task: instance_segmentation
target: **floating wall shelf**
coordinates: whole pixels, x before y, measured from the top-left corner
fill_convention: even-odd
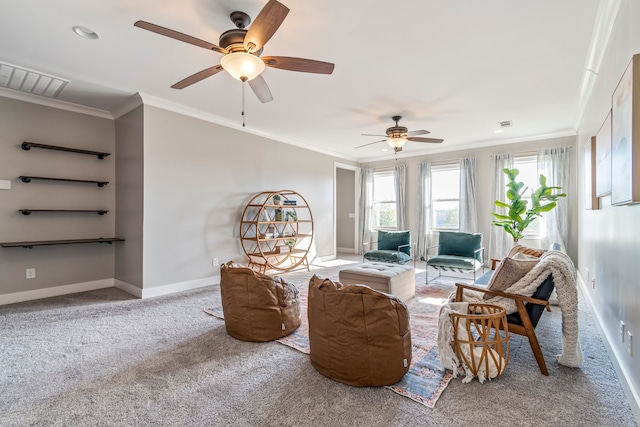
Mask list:
[[[110,153],[93,151],[81,149],[51,145],[28,142],[26,141],[22,143],[21,148],[26,151],[28,151],[32,148],[37,148],[53,150],[71,152],[90,155],[94,155],[101,160],[110,155]]]
[[[97,184],[99,188],[106,185],[110,182],[106,181],[84,180],[73,179],[61,178],[46,177],[30,176],[19,176],[23,183],[29,183],[32,179],[41,180],[47,180],[56,181],[71,182],[86,183]]]
[[[36,246],[60,245],[69,244],[94,243],[106,243],[110,244],[113,242],[125,241],[123,238],[101,238],[83,239],[61,240],[34,241],[14,242],[8,242],[0,243],[0,246],[6,248],[19,247],[31,249]]]
[[[33,212],[85,212],[96,213],[99,215],[103,215],[109,212],[108,210],[91,210],[69,209],[19,209],[19,213],[20,212],[24,215],[29,215]]]

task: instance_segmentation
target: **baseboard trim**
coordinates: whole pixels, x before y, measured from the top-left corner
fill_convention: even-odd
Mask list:
[[[138,298],[142,298],[142,289],[139,288],[133,285],[123,281],[116,279],[114,279],[114,286],[119,289],[129,294]]]
[[[205,278],[181,282],[160,286],[141,289],[128,283],[115,279],[115,285],[116,287],[132,295],[142,299],[152,298],[171,294],[179,292],[213,285],[220,282],[220,275],[213,275],[215,276]]]
[[[338,253],[342,253],[357,254],[357,252],[355,248],[337,247],[336,249]]]
[[[214,285],[215,283],[219,283],[220,279],[219,276],[214,276],[206,278],[170,284],[161,286],[142,289],[142,297],[143,299],[156,297],[193,289]]]
[[[102,279],[100,280],[87,282],[40,289],[20,292],[10,294],[0,295],[0,305],[4,305],[52,297],[63,295],[89,291],[105,288],[114,287],[114,279]]]
[[[578,283],[583,296],[585,296],[586,300],[595,316],[597,327],[612,361],[612,364],[621,383],[632,411],[637,421],[640,421],[640,390],[635,389],[634,385],[627,380],[630,376],[624,366],[619,363],[621,359],[620,354],[612,344],[616,340],[608,334],[603,326],[603,321],[599,313],[595,308],[594,302],[587,286],[579,271],[578,273]]]

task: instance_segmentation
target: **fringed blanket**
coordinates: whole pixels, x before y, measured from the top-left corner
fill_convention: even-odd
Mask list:
[[[547,251],[541,256],[540,260],[528,274],[508,288],[505,292],[531,297],[550,273],[553,278],[562,315],[562,342],[563,346],[562,353],[558,358],[558,364],[570,367],[580,367],[583,361],[583,356],[578,337],[578,297],[576,283],[576,272],[573,262],[565,253],[558,251]],[[489,299],[483,299],[484,293],[468,290],[464,291],[464,301],[471,303],[483,303],[500,305],[505,308],[508,315],[517,311],[515,300],[498,296],[494,296]],[[450,297],[450,301],[455,301],[455,292]]]

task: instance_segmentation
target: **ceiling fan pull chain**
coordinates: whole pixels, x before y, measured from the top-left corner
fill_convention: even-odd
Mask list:
[[[245,127],[245,83],[247,79],[246,77],[241,77],[242,85],[242,126]]]

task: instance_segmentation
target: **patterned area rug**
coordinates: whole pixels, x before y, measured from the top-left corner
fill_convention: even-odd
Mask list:
[[[438,312],[441,304],[452,291],[452,286],[445,283],[431,282],[428,286],[424,284],[424,273],[416,275],[416,296],[406,303],[410,314],[410,319],[412,342],[412,362],[409,371],[400,382],[386,387],[427,407],[433,408],[441,394],[452,379],[451,371],[441,371],[437,343],[437,324]],[[277,341],[306,354],[309,353],[307,310],[308,278],[306,284],[294,282],[300,292],[302,325],[292,334]],[[218,318],[224,318],[219,297],[210,308],[205,308],[205,312]],[[325,276],[318,273],[319,277],[331,277],[331,274]],[[291,278],[283,276],[287,281]]]

